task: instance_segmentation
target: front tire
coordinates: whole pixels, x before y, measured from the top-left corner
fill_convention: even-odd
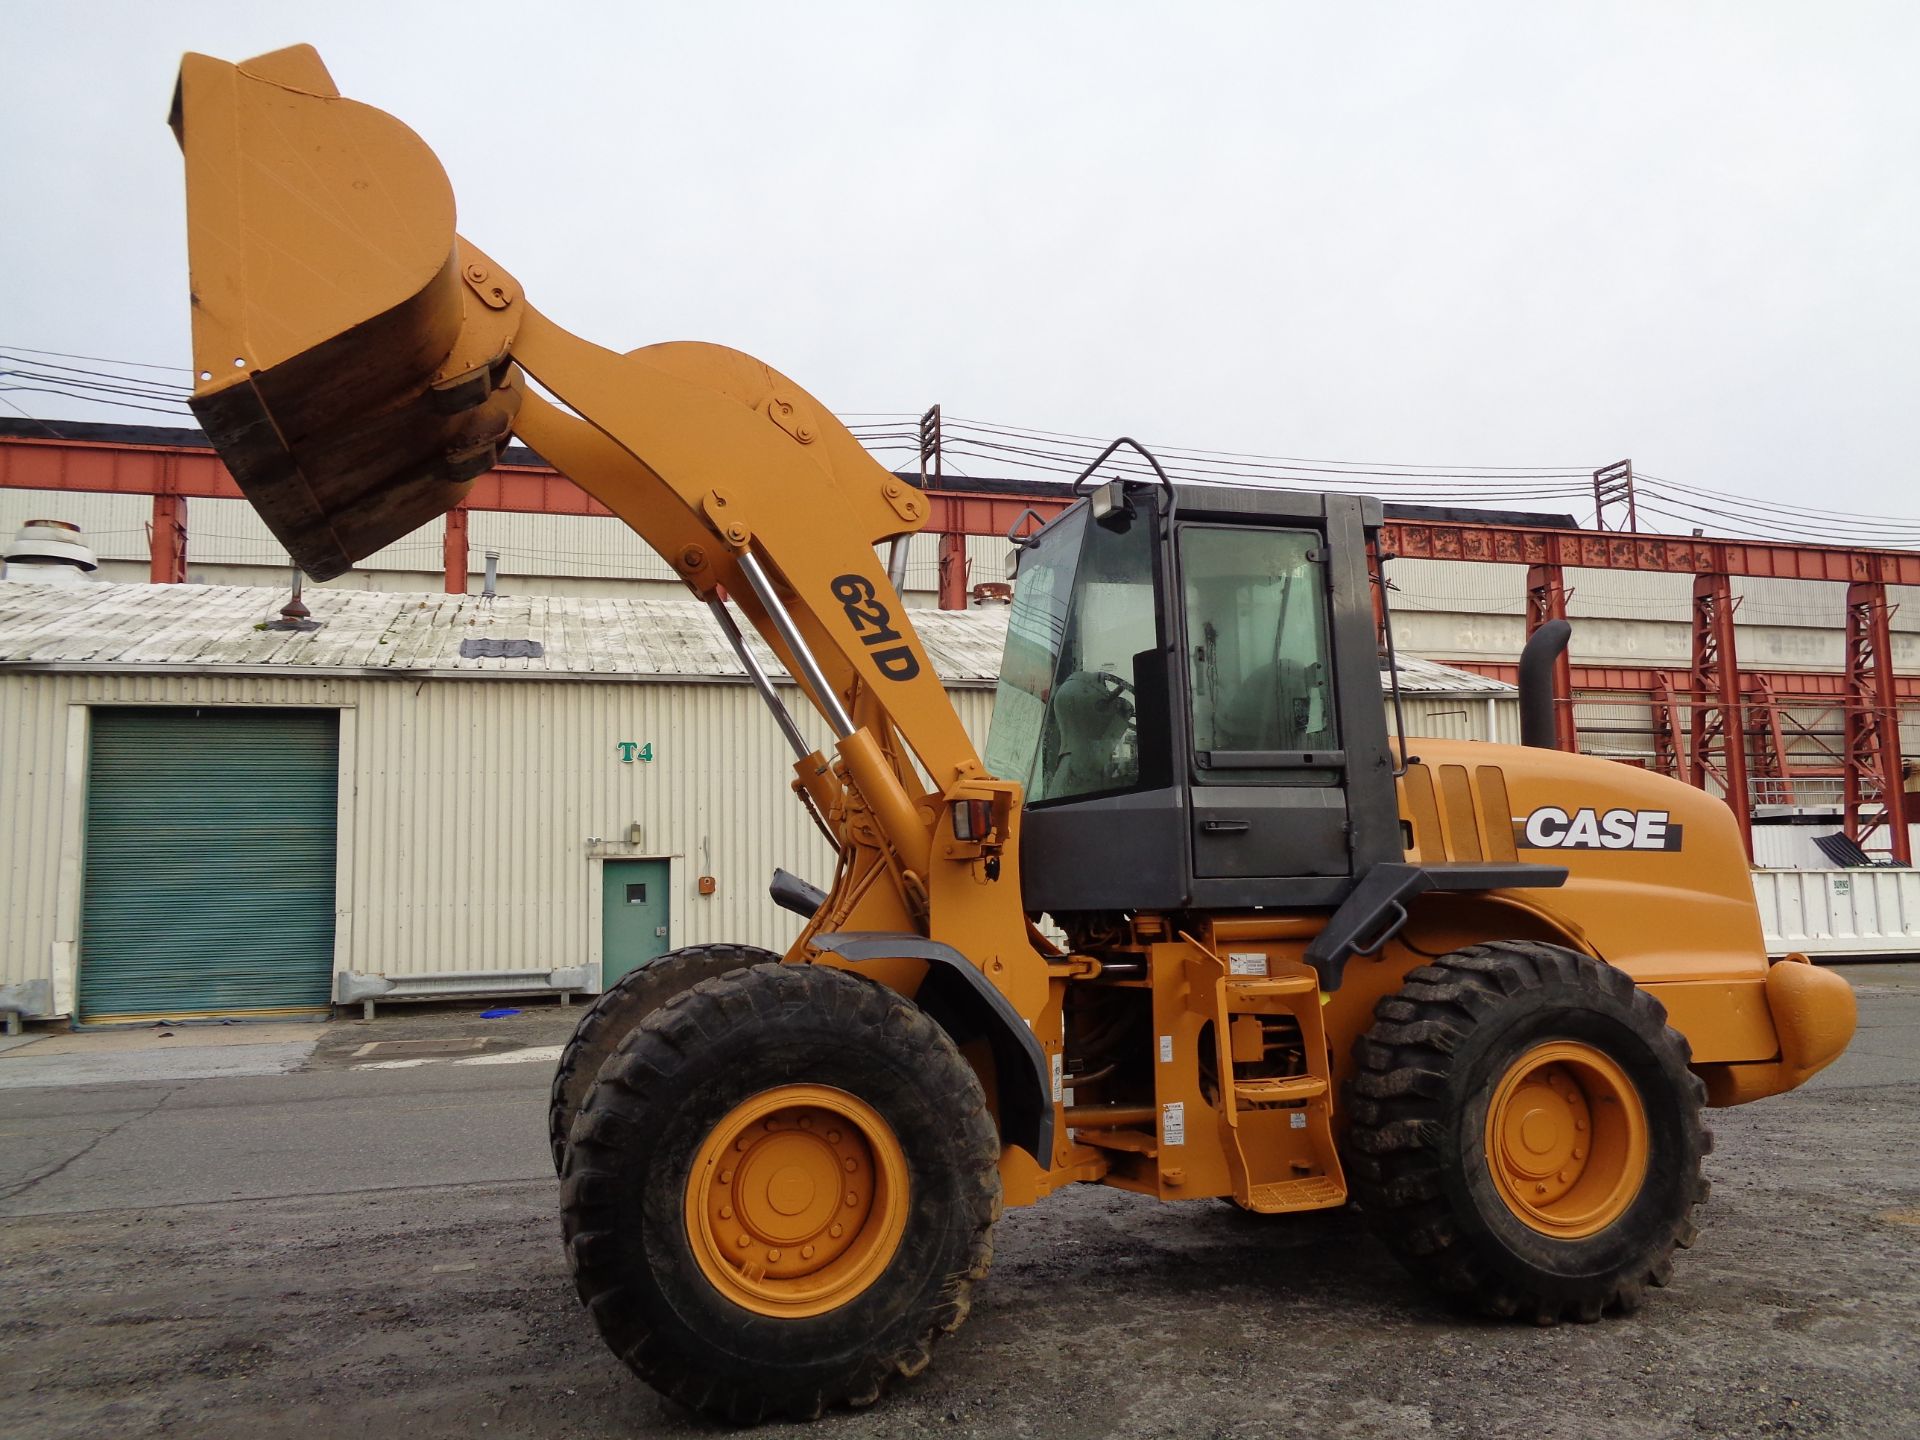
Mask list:
[[[991,1264],[991,1229],[1000,1214],[999,1145],[980,1082],[944,1032],[910,1001],[862,977],[823,966],[770,964],[707,980],[673,997],[628,1034],[605,1064],[572,1129],[562,1190],[563,1230],[577,1290],[612,1351],[665,1396],[733,1423],[816,1416],[829,1406],[870,1404],[894,1375],[915,1375],[929,1362],[931,1345],[966,1319],[972,1287]]]
[[[1441,1293],[1479,1312],[1551,1324],[1637,1308],[1647,1287],[1669,1282],[1673,1251],[1694,1240],[1693,1209],[1708,1193],[1700,1165],[1712,1142],[1700,1119],[1705,1088],[1690,1071],[1687,1041],[1666,1025],[1664,1008],[1621,971],[1574,951],[1534,942],[1499,942],[1462,949],[1412,972],[1400,992],[1378,1003],[1375,1023],[1356,1044],[1357,1073],[1350,1086],[1349,1174],[1367,1220],[1410,1271]]]

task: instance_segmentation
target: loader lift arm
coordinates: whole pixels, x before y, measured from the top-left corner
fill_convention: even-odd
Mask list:
[[[926,498],[875,461],[824,406],[771,366],[719,345],[671,342],[621,354],[573,335],[532,306],[511,274],[455,231],[450,182],[424,141],[390,115],[342,97],[315,52],[302,45],[234,65],[197,54],[185,58],[170,120],[187,159],[196,385],[191,405],[252,502],[305,571],[324,580],[453,506],[514,433],[633,528],[711,606],[732,603],[778,657],[833,733],[831,757],[807,750],[790,721],[798,789],[842,854],[835,888],[794,948],[794,958],[817,958],[810,937],[834,931],[910,932],[959,946],[1021,1016],[1031,1020],[1047,1002],[1047,962],[1030,940],[1017,882],[1018,786],[988,778],[874,546],[911,536],[928,518]],[[991,826],[957,842],[946,813],[963,800],[983,807]],[[870,967],[910,994],[917,982],[909,964]]]

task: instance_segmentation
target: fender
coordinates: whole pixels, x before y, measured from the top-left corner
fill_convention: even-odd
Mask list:
[[[1563,885],[1571,872],[1564,866],[1470,862],[1424,865],[1393,862],[1372,865],[1307,948],[1304,958],[1318,973],[1322,990],[1330,993],[1340,988],[1345,964],[1351,955],[1373,955],[1399,932],[1409,918],[1407,902],[1430,890],[1466,892],[1513,888],[1551,888]]]
[[[850,932],[815,935],[809,944],[855,964],[869,960],[905,958],[926,961],[930,967],[916,1000],[959,1045],[981,1035],[988,1040],[995,1062],[999,1121],[1003,1141],[1028,1152],[1044,1169],[1051,1165],[1054,1123],[1049,1065],[1038,1040],[1004,995],[957,949],[918,935],[892,932]]]

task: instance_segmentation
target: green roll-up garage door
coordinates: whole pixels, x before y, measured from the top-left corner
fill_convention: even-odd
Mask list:
[[[92,711],[77,1009],[82,1022],[316,1009],[329,1003],[334,929],[338,721],[336,712],[268,709],[101,709]]]

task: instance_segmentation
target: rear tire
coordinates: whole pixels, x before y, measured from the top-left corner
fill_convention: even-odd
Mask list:
[[[1535,942],[1499,942],[1462,949],[1412,972],[1401,990],[1377,1005],[1375,1023],[1356,1044],[1357,1074],[1350,1084],[1349,1175],[1368,1222],[1412,1273],[1439,1292],[1479,1312],[1549,1324],[1637,1308],[1647,1287],[1669,1283],[1672,1252],[1695,1238],[1692,1210],[1708,1194],[1700,1163],[1712,1144],[1701,1118],[1705,1087],[1690,1071],[1688,1042],[1666,1025],[1665,1008],[1621,971],[1577,952]]]
[[[732,1423],[817,1416],[829,1406],[870,1404],[893,1376],[919,1374],[934,1342],[966,1319],[972,1287],[991,1264],[991,1229],[1000,1214],[999,1144],[979,1080],[943,1030],[907,999],[859,976],[822,966],[773,964],[704,981],[672,998],[627,1035],[604,1066],[573,1127],[562,1191],[563,1231],[577,1290],[611,1350],[663,1395]]]
[[[778,962],[782,957],[759,947],[735,944],[710,944],[671,951],[623,975],[614,985],[601,993],[582,1017],[559,1059],[550,1093],[549,1140],[556,1176],[563,1171],[566,1142],[574,1119],[606,1058],[615,1050],[623,1037],[669,998],[703,980],[757,964]]]

